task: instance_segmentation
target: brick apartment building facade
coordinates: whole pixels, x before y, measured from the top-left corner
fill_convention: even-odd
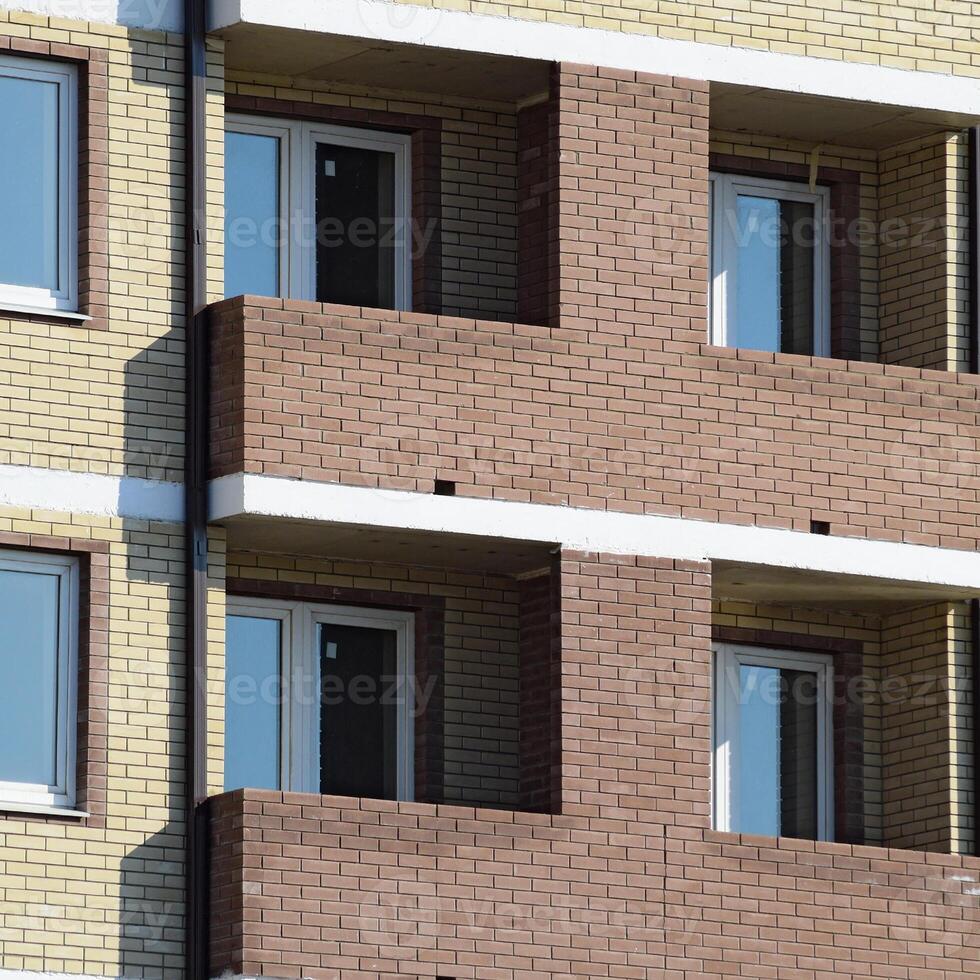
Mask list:
[[[980,544],[980,18],[969,0],[778,3],[408,2],[385,0],[0,0],[0,948],[0,978],[656,978],[980,977],[980,844],[976,821]]]

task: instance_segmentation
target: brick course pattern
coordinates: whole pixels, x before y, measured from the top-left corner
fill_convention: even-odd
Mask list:
[[[524,306],[552,322],[533,326],[338,307],[254,297],[225,301],[212,309],[212,476],[242,471],[375,487],[430,491],[437,477],[457,481],[462,494],[810,530],[810,520],[829,521],[832,533],[972,549],[978,538],[977,379],[893,367],[708,347],[707,332],[709,134],[707,85],[699,81],[559,64],[539,126],[522,127],[524,150],[545,147],[550,165],[529,159],[520,200],[535,212],[531,240],[548,240],[549,290],[533,276]]]
[[[526,980],[541,977],[790,977],[871,976],[901,980],[920,975],[965,980],[980,971],[980,910],[975,892],[980,860],[885,849],[758,838],[651,824],[628,826],[615,819],[589,819],[242,790],[212,800],[211,971],[277,978],[438,977]]]
[[[559,813],[536,814],[243,790],[212,800],[212,971],[289,978],[408,976],[475,978],[695,976],[828,976],[834,973],[907,979],[912,975],[974,976],[980,964],[980,859],[723,834],[709,830],[710,577],[706,566],[695,563],[565,552],[561,557],[557,616],[561,630],[558,672],[562,711]]]
[[[618,343],[607,334],[353,309],[250,297],[217,304],[213,311],[212,477],[240,471],[391,489],[431,491],[435,477],[457,480],[459,494],[808,530],[812,519],[827,520],[832,533],[960,548],[976,547],[980,504],[977,380],[928,370],[701,346],[687,356],[664,354],[657,342]]]
[[[980,77],[980,51],[976,42],[977,12],[970,0],[946,0],[940,5],[920,0],[869,0],[857,6],[834,0],[791,0],[777,4],[734,4],[721,0],[654,0],[642,5],[594,0],[421,0],[400,0],[408,5],[465,10],[478,13],[729,46],[736,46],[831,60]]]

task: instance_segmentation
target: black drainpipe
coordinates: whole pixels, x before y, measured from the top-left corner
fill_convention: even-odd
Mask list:
[[[185,701],[186,903],[185,926],[185,980],[208,980],[208,889],[207,856],[208,844],[206,746],[207,557],[208,359],[206,269],[206,0],[184,0],[185,120],[185,419]]]
[[[980,374],[980,126],[968,129],[969,163],[969,298],[970,373]],[[972,599],[970,605],[972,664],[972,716],[975,813],[974,818],[974,853],[980,857],[980,599]]]

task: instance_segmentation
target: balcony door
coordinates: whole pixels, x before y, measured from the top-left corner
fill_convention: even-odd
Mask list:
[[[410,136],[405,134],[249,116],[229,116],[225,142],[225,295],[250,293],[364,307],[411,309]]]
[[[230,598],[226,624],[225,789],[249,787],[388,799],[412,799],[413,790],[413,615],[397,611]]]

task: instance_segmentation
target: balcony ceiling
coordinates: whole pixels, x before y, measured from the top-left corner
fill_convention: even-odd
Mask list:
[[[713,131],[755,134],[819,144],[878,149],[945,130],[957,130],[976,123],[978,119],[967,115],[849,100],[812,96],[724,83],[712,83],[710,99],[710,124]]]
[[[549,67],[547,62],[413,45],[368,40],[315,33],[238,24],[221,32],[226,42],[226,65],[229,70],[291,76],[329,82],[336,85],[366,86],[503,102],[519,102],[537,97],[547,91]]]
[[[338,558],[353,561],[378,562],[510,575],[516,575],[536,571],[549,566],[551,546],[542,543],[466,535],[282,519],[266,519],[251,517],[235,517],[221,522],[227,529],[229,550],[238,550],[309,556]]]
[[[731,562],[717,561],[712,563],[712,593],[715,599],[869,612],[884,612],[899,608],[948,601],[961,601],[975,597],[975,592],[958,587],[825,572]]]

